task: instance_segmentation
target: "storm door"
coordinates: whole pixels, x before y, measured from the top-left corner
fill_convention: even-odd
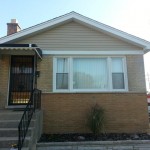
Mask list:
[[[32,89],[33,91],[34,72],[34,56],[11,56],[11,61],[10,76],[9,99],[9,105],[23,105],[28,103],[31,93]]]

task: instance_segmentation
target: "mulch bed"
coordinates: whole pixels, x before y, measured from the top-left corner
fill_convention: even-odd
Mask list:
[[[110,141],[127,140],[150,140],[150,135],[146,133],[138,133],[132,134],[120,133],[122,134],[114,133],[111,133],[107,134],[101,134],[97,135],[89,134],[42,134],[41,138],[40,138],[39,142],[69,142],[86,141]]]

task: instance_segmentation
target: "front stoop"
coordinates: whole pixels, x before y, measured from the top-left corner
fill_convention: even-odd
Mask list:
[[[23,112],[23,111],[4,110],[2,110],[4,111],[0,110],[0,150],[10,150],[12,144],[17,144],[18,142],[18,125],[22,116]],[[36,116],[36,112],[31,121],[29,129],[24,143],[24,147],[23,150],[32,150],[32,147],[31,149],[33,142],[37,137],[36,133],[35,133],[36,121],[38,120]]]
[[[145,140],[133,141],[129,140],[131,141],[103,141],[85,142],[60,142],[42,143],[38,143],[37,146],[37,150],[150,150],[150,140]]]
[[[12,144],[17,144],[18,140],[18,125],[23,113],[22,111],[3,110],[0,110],[0,150],[6,149],[7,150],[8,148],[10,149]],[[25,141],[25,147],[27,147],[30,139],[30,136],[29,137],[28,135]],[[31,134],[31,128],[29,134],[29,135]]]

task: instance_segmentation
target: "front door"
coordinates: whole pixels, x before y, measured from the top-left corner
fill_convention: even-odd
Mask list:
[[[11,105],[22,105],[27,104],[30,98],[31,92],[33,90],[34,72],[34,56],[11,56],[11,62],[10,75],[9,96],[9,100],[8,104]]]

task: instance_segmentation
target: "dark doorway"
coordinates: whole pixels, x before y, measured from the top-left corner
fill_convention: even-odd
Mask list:
[[[9,105],[22,105],[27,104],[30,98],[31,92],[33,90],[34,74],[34,56],[11,56],[11,62],[10,75],[10,79],[9,96]]]

